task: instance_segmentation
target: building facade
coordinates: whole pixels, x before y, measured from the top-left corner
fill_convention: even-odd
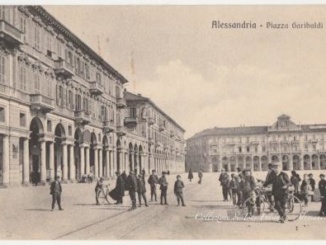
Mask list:
[[[29,185],[31,181],[42,184],[58,175],[67,183],[77,181],[85,174],[93,173],[96,177],[101,176],[112,178],[116,170],[127,170],[143,163],[147,163],[148,143],[146,137],[142,138],[125,127],[125,114],[128,110],[123,88],[124,84],[128,82],[125,78],[44,9],[39,6],[0,6],[0,186]],[[138,142],[132,144],[134,157],[132,165],[127,166],[126,155],[129,151],[129,142]]]
[[[291,121],[289,116],[285,115],[280,115],[272,126],[241,127],[227,128],[216,128],[204,130],[187,140],[186,168],[195,170],[202,169],[205,171],[219,171],[224,168],[230,171],[235,171],[237,167],[243,168],[249,168],[255,171],[267,171],[268,163],[276,161],[282,162],[283,170],[313,170],[326,169],[326,124],[304,125],[298,125]]]

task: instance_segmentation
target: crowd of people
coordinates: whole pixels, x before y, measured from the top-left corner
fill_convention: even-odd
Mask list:
[[[233,174],[229,175],[223,168],[219,177],[219,181],[222,188],[223,197],[224,201],[229,201],[231,199],[234,206],[241,208],[243,208],[244,202],[249,198],[255,198],[257,184],[260,182],[264,188],[269,189],[266,193],[266,195],[271,206],[269,207],[272,212],[275,208],[280,216],[280,222],[283,223],[286,219],[285,207],[289,192],[293,188],[294,195],[307,206],[309,201],[309,200],[314,201],[316,182],[313,177],[313,174],[303,174],[303,181],[295,170],[291,172],[291,177],[286,173],[281,170],[282,164],[279,162],[268,164],[268,171],[265,180],[259,180],[254,177],[250,169],[243,169],[237,168],[237,174]],[[321,203],[320,216],[326,216],[326,182],[324,174],[320,174],[320,180],[318,184],[318,188],[320,193]],[[254,206],[248,205],[248,216],[252,215]]]

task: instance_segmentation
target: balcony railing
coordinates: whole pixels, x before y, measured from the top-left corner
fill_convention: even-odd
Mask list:
[[[65,61],[66,60],[58,59],[60,60],[55,61],[55,69],[54,69],[57,76],[61,76],[65,78],[71,78],[74,74],[73,70],[73,66]]]
[[[125,108],[127,105],[126,100],[124,98],[118,97],[117,100],[117,107],[120,108]]]
[[[86,124],[90,123],[91,119],[91,117],[90,113],[87,112],[83,110],[78,110],[80,111],[75,111],[75,121],[80,124]]]
[[[90,82],[90,93],[95,95],[99,95],[103,93],[104,92],[104,88],[102,84],[97,81],[94,81]]]
[[[124,120],[124,125],[128,128],[133,128],[137,126],[137,118],[135,117],[126,117]]]
[[[17,47],[24,43],[23,40],[23,35],[18,29],[2,19],[1,21],[0,19],[0,40],[4,40],[4,41],[8,42],[15,47]]]
[[[54,100],[45,96],[41,94],[31,94],[30,97],[31,109],[34,110],[41,111],[46,113],[50,111],[54,110]]]
[[[117,132],[118,136],[122,136],[126,135],[126,130],[124,126],[117,126]]]
[[[103,129],[105,133],[109,133],[114,131],[115,129],[114,121],[110,120],[107,120],[103,122]]]

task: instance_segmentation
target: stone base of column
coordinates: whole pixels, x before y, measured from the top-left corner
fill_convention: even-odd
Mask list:
[[[23,188],[24,187],[27,187],[31,185],[29,182],[24,182],[26,183],[22,183]]]
[[[66,180],[62,180],[61,183],[66,184],[67,184],[71,181]]]
[[[47,183],[46,181],[40,181],[37,185],[41,186],[45,186]]]
[[[9,188],[9,184],[0,184],[0,189],[4,189]]]

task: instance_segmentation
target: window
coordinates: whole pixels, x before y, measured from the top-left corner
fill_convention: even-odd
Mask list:
[[[4,56],[0,56],[0,82],[1,84],[5,84],[6,83],[5,78],[5,58]]]
[[[52,83],[49,77],[48,76],[46,80],[47,90],[47,97],[52,98]]]
[[[73,104],[73,92],[70,90],[69,89],[68,95],[68,99],[67,108],[71,110],[73,110],[74,105]]]
[[[28,90],[26,88],[26,67],[25,67],[22,65],[21,64],[19,71],[19,84],[20,82],[19,86],[20,90],[24,91]]]
[[[81,95],[77,94],[75,98],[76,102],[76,110],[79,111],[82,109],[81,106]]]
[[[57,102],[59,106],[62,106],[63,104],[63,88],[64,87],[60,86],[58,88],[58,101]]]
[[[101,74],[100,73],[96,73],[96,82],[99,84],[101,84]]]
[[[68,135],[71,136],[72,136],[72,126],[70,124],[68,127]]]
[[[66,50],[66,62],[72,66],[73,66],[73,57],[71,51]]]
[[[48,132],[52,132],[52,121],[51,120],[47,120],[47,130]]]
[[[247,147],[247,152],[250,152],[250,147]]]
[[[40,31],[39,26],[35,24],[34,29],[34,46],[38,51],[40,48]]]
[[[262,148],[263,153],[264,152],[266,151],[266,147],[264,145]]]
[[[258,150],[258,147],[256,145],[255,147],[255,151],[257,154]]]
[[[130,108],[130,117],[132,118],[136,118],[137,116],[136,112],[136,108]]]
[[[0,107],[0,122],[5,122],[5,109],[2,107]]]
[[[316,144],[313,144],[313,150],[316,151]]]
[[[39,93],[40,91],[40,75],[36,73],[34,75],[34,91],[35,93]]]
[[[24,113],[20,113],[20,126],[22,127],[26,127],[26,114]]]
[[[89,66],[86,62],[85,64],[85,71],[86,79],[89,80],[90,80],[90,71]]]
[[[242,153],[242,147],[239,147],[239,153]]]

